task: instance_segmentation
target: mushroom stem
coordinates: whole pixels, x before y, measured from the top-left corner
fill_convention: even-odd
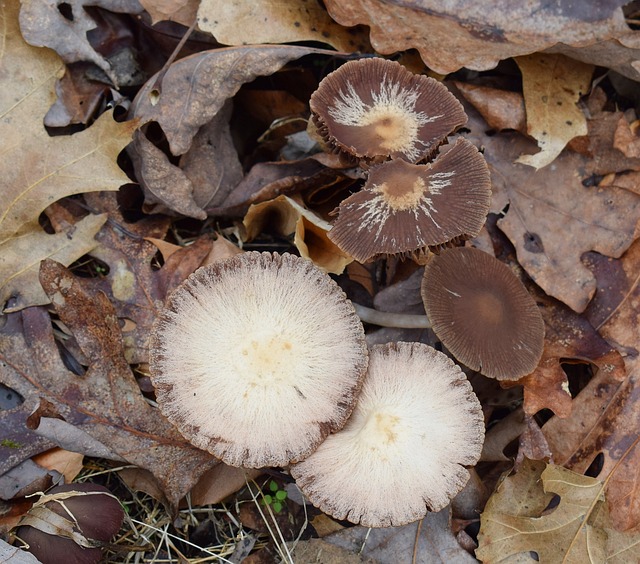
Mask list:
[[[362,322],[385,327],[415,329],[424,329],[431,328],[431,323],[429,319],[426,315],[407,314],[391,312],[385,312],[377,310],[352,302],[357,314],[360,318]]]

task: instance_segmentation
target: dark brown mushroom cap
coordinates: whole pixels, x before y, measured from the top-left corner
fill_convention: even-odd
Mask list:
[[[111,496],[108,489],[99,485],[88,483],[76,483],[54,487],[45,495],[57,497],[57,501],[47,501],[41,506],[34,506],[26,515],[23,522],[32,524],[19,526],[16,535],[29,544],[28,551],[35,555],[42,564],[94,564],[101,560],[103,553],[101,543],[109,542],[119,530],[124,519],[124,512],[119,502]],[[59,527],[68,526],[80,534],[94,547],[83,547],[70,538],[55,534]],[[45,532],[35,526],[40,526],[49,531]]]
[[[433,329],[440,340],[461,363],[487,376],[501,380],[514,380],[533,372],[539,363],[543,351],[544,331],[543,319],[535,302],[519,279],[506,265],[488,254],[476,249],[465,247],[445,250],[439,255],[432,258],[426,266],[422,286],[422,295],[426,311],[432,323]]]
[[[432,78],[411,73],[398,63],[378,58],[370,58],[348,62],[324,78],[310,100],[310,105],[318,132],[332,148],[358,158],[372,159],[394,157],[416,162],[429,154],[452,132],[468,120],[461,104],[442,84]]]
[[[368,372],[356,407],[344,428],[330,437],[307,459],[291,467],[291,474],[307,498],[323,511],[337,518],[372,527],[399,526],[422,518],[427,512],[441,510],[462,488],[470,476],[464,466],[476,464],[481,453],[484,436],[484,421],[481,406],[463,372],[447,356],[424,344],[399,342],[371,347]]]
[[[472,143],[461,138],[429,164],[415,165],[399,159],[393,160],[371,168],[367,182],[362,190],[344,200],[338,208],[338,217],[328,235],[333,242],[361,263],[379,255],[412,252],[421,249],[443,245],[457,238],[466,238],[476,236],[484,224],[491,200],[491,187],[490,174],[484,158]]]
[[[362,325],[352,305],[335,282],[310,261],[288,254],[247,252],[199,269],[171,294],[153,329],[150,344],[150,371],[160,409],[187,439],[198,447],[207,450],[230,465],[250,467],[284,466],[308,456],[328,435],[343,426],[352,410],[366,371],[368,356]]]

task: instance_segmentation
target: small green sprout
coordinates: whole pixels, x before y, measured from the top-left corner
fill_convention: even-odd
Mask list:
[[[269,490],[271,493],[264,494],[261,502],[263,505],[267,505],[271,507],[275,513],[280,513],[284,506],[284,503],[288,495],[286,491],[281,489],[276,481],[270,479],[269,486]]]
[[[4,439],[0,441],[0,446],[7,448],[18,449],[22,447],[22,445],[21,444],[10,439]]]

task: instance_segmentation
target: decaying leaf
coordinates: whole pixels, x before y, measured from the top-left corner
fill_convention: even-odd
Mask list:
[[[526,132],[526,116],[524,99],[521,93],[502,90],[495,88],[454,81],[455,87],[469,103],[473,105],[492,130],[499,131],[511,129],[524,133]]]
[[[49,417],[59,417],[103,443],[125,460],[151,471],[165,495],[170,507],[174,508],[203,472],[219,462],[191,445],[153,408],[144,399],[123,354],[120,331],[113,307],[102,292],[92,296],[85,292],[74,276],[54,261],[44,261],[41,272],[41,282],[49,294],[60,318],[74,335],[90,364],[82,377],[69,371],[62,362],[55,343],[48,313],[40,308],[28,308],[21,311],[22,331],[6,336],[2,344],[2,361],[7,368],[5,384],[16,390],[32,404],[48,402]]]
[[[459,545],[450,527],[450,507],[448,506],[441,511],[429,514],[421,521],[404,526],[368,529],[361,526],[347,528],[327,536],[323,540],[379,562],[392,562],[396,564],[440,564],[444,562],[455,564],[472,564],[477,561]]]
[[[371,27],[371,43],[378,53],[387,54],[415,48],[429,67],[441,74],[448,74],[464,67],[476,70],[485,70],[495,67],[500,60],[545,50],[565,54],[587,63],[609,67],[636,80],[640,77],[636,62],[640,57],[637,41],[637,33],[628,27],[621,7],[627,4],[626,0],[612,0],[575,4],[568,2],[550,4],[539,0],[523,3],[515,0],[488,5],[484,3],[470,3],[466,0],[443,2],[436,0],[398,0],[391,2],[380,0],[326,0],[325,4],[331,17],[344,26],[367,25]]]
[[[269,45],[234,47],[202,52],[174,62],[157,85],[157,76],[152,77],[138,93],[131,108],[132,114],[143,122],[157,121],[166,135],[172,154],[179,155],[186,153],[200,127],[212,120],[228,99],[235,95],[242,85],[253,80],[258,76],[270,75],[290,61],[312,53],[330,55],[334,52],[300,46]]]
[[[169,292],[200,266],[207,256],[212,246],[211,238],[205,235],[193,241],[191,245],[182,247],[169,257],[159,269],[153,268],[153,260],[158,248],[144,237],[160,238],[166,235],[169,224],[168,218],[151,216],[129,225],[123,218],[115,197],[112,193],[86,194],[87,201],[94,210],[106,213],[110,220],[96,236],[98,246],[89,254],[107,265],[109,272],[100,277],[79,279],[77,283],[90,292],[102,291],[110,300],[120,321],[125,357],[131,364],[148,362],[148,337],[159,308]]]
[[[140,3],[149,14],[154,25],[160,21],[171,21],[182,24],[187,27],[191,26],[195,20],[200,0],[140,0]]]
[[[138,0],[75,0],[66,4],[71,14],[64,15],[57,2],[53,0],[26,0],[21,2],[20,25],[24,38],[28,43],[37,47],[48,47],[56,51],[65,63],[71,63],[79,61],[88,61],[97,65],[115,82],[109,62],[93,48],[87,37],[87,32],[95,28],[96,24],[84,7],[87,6],[101,6],[113,12],[117,12],[134,14],[142,11]]]
[[[319,3],[305,0],[289,0],[285,2],[270,0],[256,0],[249,2],[238,0],[202,0],[198,12],[198,24],[200,29],[211,32],[220,43],[227,45],[239,45],[269,43],[275,44],[302,41],[314,41],[328,44],[341,51],[350,52],[356,51],[365,52],[371,50],[363,30],[348,30],[335,23]]]
[[[541,562],[613,562],[620,563],[636,561],[640,556],[640,534],[630,535],[621,535],[612,530],[604,501],[604,487],[602,481],[575,473],[559,466],[526,460],[517,474],[503,480],[489,500],[481,517],[481,527],[476,555],[484,563],[501,562],[508,558],[534,551]],[[548,509],[554,493],[560,497],[558,505]]]
[[[467,127],[471,130],[470,139],[484,147],[484,155],[491,170],[493,195],[491,210],[505,215],[498,222],[498,226],[510,239],[517,251],[518,261],[536,283],[548,294],[555,297],[577,312],[583,312],[596,290],[595,278],[579,259],[583,253],[593,250],[607,256],[619,257],[639,235],[640,197],[624,189],[615,187],[594,187],[582,182],[591,176],[593,163],[588,156],[565,151],[556,158],[553,164],[532,174],[529,167],[513,162],[521,153],[532,153],[534,144],[517,132],[505,132],[490,136],[484,133],[487,127],[474,109],[466,106],[470,117]]]
[[[551,163],[574,137],[587,134],[586,116],[576,104],[582,95],[586,94],[590,88],[593,66],[572,60],[562,55],[542,54],[532,54],[515,59],[521,71],[523,80],[523,90],[527,120],[527,131],[537,142],[541,151],[532,155],[522,155],[516,161],[539,169]]]
[[[52,51],[30,47],[23,41],[18,28],[17,2],[3,4],[3,49],[0,55],[0,83],[12,85],[0,91],[0,137],[3,141],[3,169],[0,178],[0,192],[3,196],[0,206],[0,263],[1,305],[10,297],[16,297],[15,307],[46,303],[37,281],[37,265],[42,258],[56,254],[61,262],[68,265],[96,245],[92,238],[105,218],[91,217],[54,236],[47,236],[38,224],[39,215],[50,204],[63,197],[89,191],[116,190],[129,180],[116,163],[117,155],[129,141],[135,122],[116,123],[109,113],[102,115],[89,129],[68,137],[50,138],[42,123],[42,117],[54,99],[54,84],[64,65]]]
[[[568,417],[572,410],[572,399],[569,389],[569,382],[561,364],[571,362],[590,363],[621,381],[625,379],[627,373],[620,353],[601,337],[588,321],[562,305],[545,297],[538,296],[538,301],[542,303],[541,312],[545,321],[545,344],[542,358],[535,372],[513,383],[524,386],[524,411],[530,416],[545,408],[551,409],[558,417]]]

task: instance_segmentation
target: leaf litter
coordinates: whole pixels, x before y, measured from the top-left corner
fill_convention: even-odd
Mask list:
[[[640,13],[616,0],[581,7],[522,6],[512,1],[499,9],[427,1],[387,3],[372,0],[276,3],[216,2],[103,2],[88,4],[2,3],[3,45],[0,61],[3,154],[0,214],[0,390],[7,401],[0,402],[0,554],[29,560],[9,532],[34,501],[24,495],[44,491],[59,481],[95,481],[111,488],[128,511],[128,518],[106,559],[111,562],[217,560],[235,562],[387,562],[476,561],[635,562],[640,522],[638,342],[638,291],[640,194],[636,49]],[[546,326],[545,349],[536,370],[518,381],[501,384],[466,369],[481,402],[487,426],[485,449],[466,489],[444,510],[405,527],[371,530],[335,521],[306,503],[285,469],[244,470],[228,467],[188,443],[156,410],[148,365],[148,335],[167,295],[201,265],[247,250],[294,251],[333,274],[349,298],[369,311],[365,327],[369,344],[408,339],[440,346],[425,322],[420,290],[424,261],[389,256],[361,265],[326,238],[339,203],[362,187],[371,163],[346,162],[328,152],[309,122],[309,98],[321,79],[348,59],[382,54],[444,81],[464,105],[470,121],[458,132],[482,150],[492,175],[492,208],[485,228],[469,243],[509,264],[537,302]],[[279,512],[265,501],[274,486],[287,492]],[[390,319],[403,319],[404,328],[374,326]],[[171,55],[181,37],[184,50]]]

